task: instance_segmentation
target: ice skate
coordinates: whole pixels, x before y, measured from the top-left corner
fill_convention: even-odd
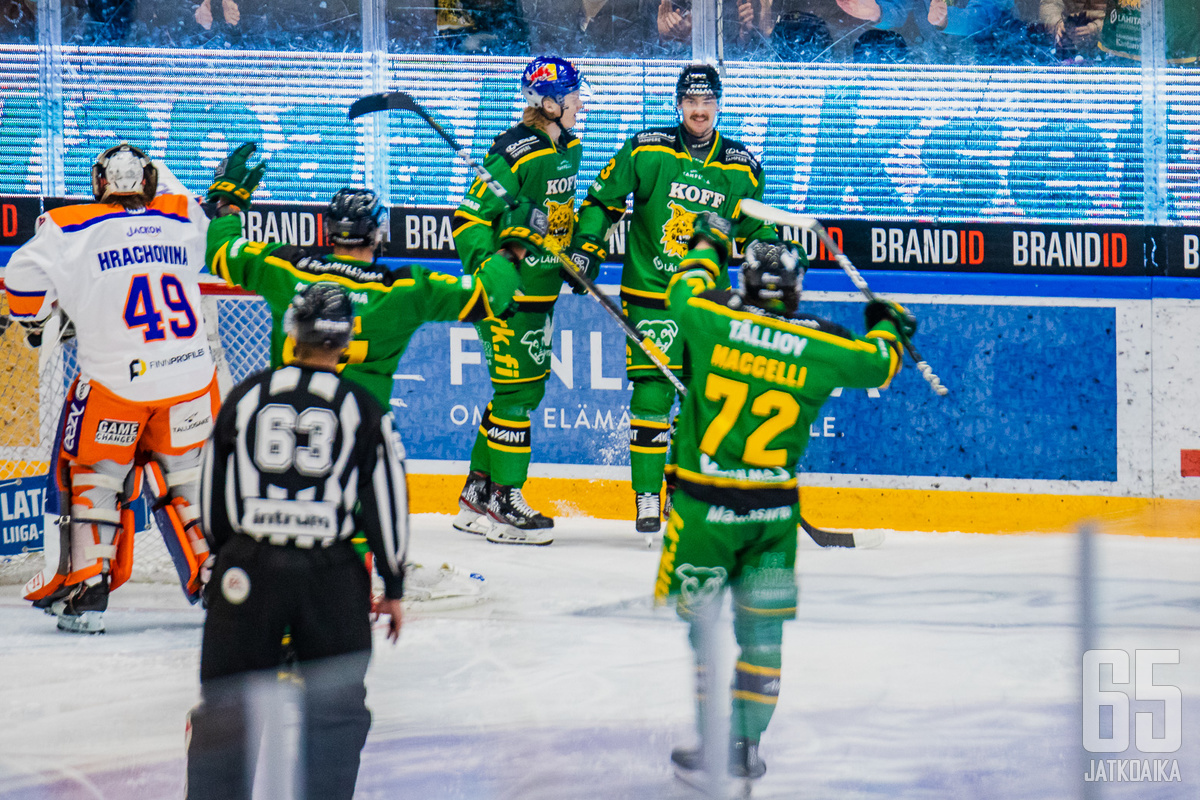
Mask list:
[[[459,512],[452,523],[454,528],[461,531],[478,535],[486,535],[491,526],[491,522],[488,516],[488,506],[491,489],[491,482],[487,475],[471,471],[459,499]]]
[[[644,534],[647,546],[652,546],[661,527],[661,518],[660,495],[656,492],[637,492],[636,497],[636,520],[635,525],[637,531]]]
[[[544,531],[553,528],[553,520],[531,508],[525,500],[519,488],[508,486],[494,486],[488,506],[488,515],[492,524],[486,535],[488,542],[506,544],[549,545],[554,539]]]
[[[713,776],[706,771],[703,759],[703,751],[701,746],[675,748],[671,753],[671,759],[676,775],[680,780],[708,797],[726,799],[750,797],[752,782],[765,774],[766,767],[758,755],[758,743],[747,739],[735,739],[730,742],[728,762],[728,774]]]
[[[407,564],[405,568],[404,600],[413,602],[445,604],[440,601],[452,601],[456,604],[470,605],[482,601],[486,592],[486,579],[481,574],[460,569],[448,563],[444,563],[438,568],[430,568],[420,564]]]
[[[57,628],[70,633],[96,634],[105,632],[105,626],[102,615],[107,608],[109,592],[107,582],[102,579],[100,583],[85,587],[65,600],[51,605],[51,612],[58,616]]]

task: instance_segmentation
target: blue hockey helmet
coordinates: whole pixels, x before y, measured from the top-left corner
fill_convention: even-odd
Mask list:
[[[529,105],[541,109],[544,98],[551,98],[561,106],[567,96],[581,89],[583,85],[582,75],[571,61],[554,56],[539,56],[531,61],[526,67],[521,77],[521,90]]]

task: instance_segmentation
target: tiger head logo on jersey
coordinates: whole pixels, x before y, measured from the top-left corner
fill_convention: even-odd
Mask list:
[[[548,227],[547,236],[555,243],[552,249],[560,250],[568,245],[571,240],[575,218],[573,207],[573,202],[558,203],[551,200],[546,200],[546,207],[548,219]]]
[[[672,215],[663,226],[663,235],[660,241],[664,248],[664,253],[668,256],[681,259],[687,255],[688,243],[692,235],[696,213],[688,210],[673,202],[668,202]]]

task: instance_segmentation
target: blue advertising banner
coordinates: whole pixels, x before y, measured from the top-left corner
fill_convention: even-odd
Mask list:
[[[914,368],[905,369],[886,392],[845,391],[831,399],[810,431],[812,438],[802,469],[822,473],[1098,481],[1117,481],[1116,311],[1111,307],[1082,307],[945,304],[917,305],[922,349],[952,391],[946,398],[935,398]],[[590,298],[564,294],[558,301],[552,338],[554,352],[545,400],[532,416],[533,461],[545,464],[617,466],[628,465],[628,406],[632,389],[624,376],[624,342],[619,331]],[[429,325],[417,333],[397,371],[392,407],[411,459],[466,460],[491,392],[477,331],[469,325]],[[806,310],[861,331],[861,302],[805,302]]]
[[[28,551],[43,549],[43,517],[48,476],[42,475],[9,480],[0,482],[0,556],[13,555]]]

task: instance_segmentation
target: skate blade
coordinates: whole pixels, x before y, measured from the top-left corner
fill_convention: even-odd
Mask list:
[[[452,526],[456,529],[463,532],[478,535],[486,535],[491,526],[491,522],[485,515],[481,515],[464,509],[460,511],[452,522]]]
[[[752,781],[748,779],[725,777],[714,778],[703,770],[686,770],[674,764],[676,778],[681,782],[700,793],[704,796],[713,800],[747,800],[751,797]]]
[[[101,634],[105,632],[105,625],[101,612],[95,611],[83,612],[79,616],[63,614],[59,614],[57,625],[59,630],[70,633],[89,634]]]
[[[538,530],[522,530],[506,525],[496,524],[486,534],[487,541],[498,544],[544,546],[553,543],[553,538],[542,533]]]

